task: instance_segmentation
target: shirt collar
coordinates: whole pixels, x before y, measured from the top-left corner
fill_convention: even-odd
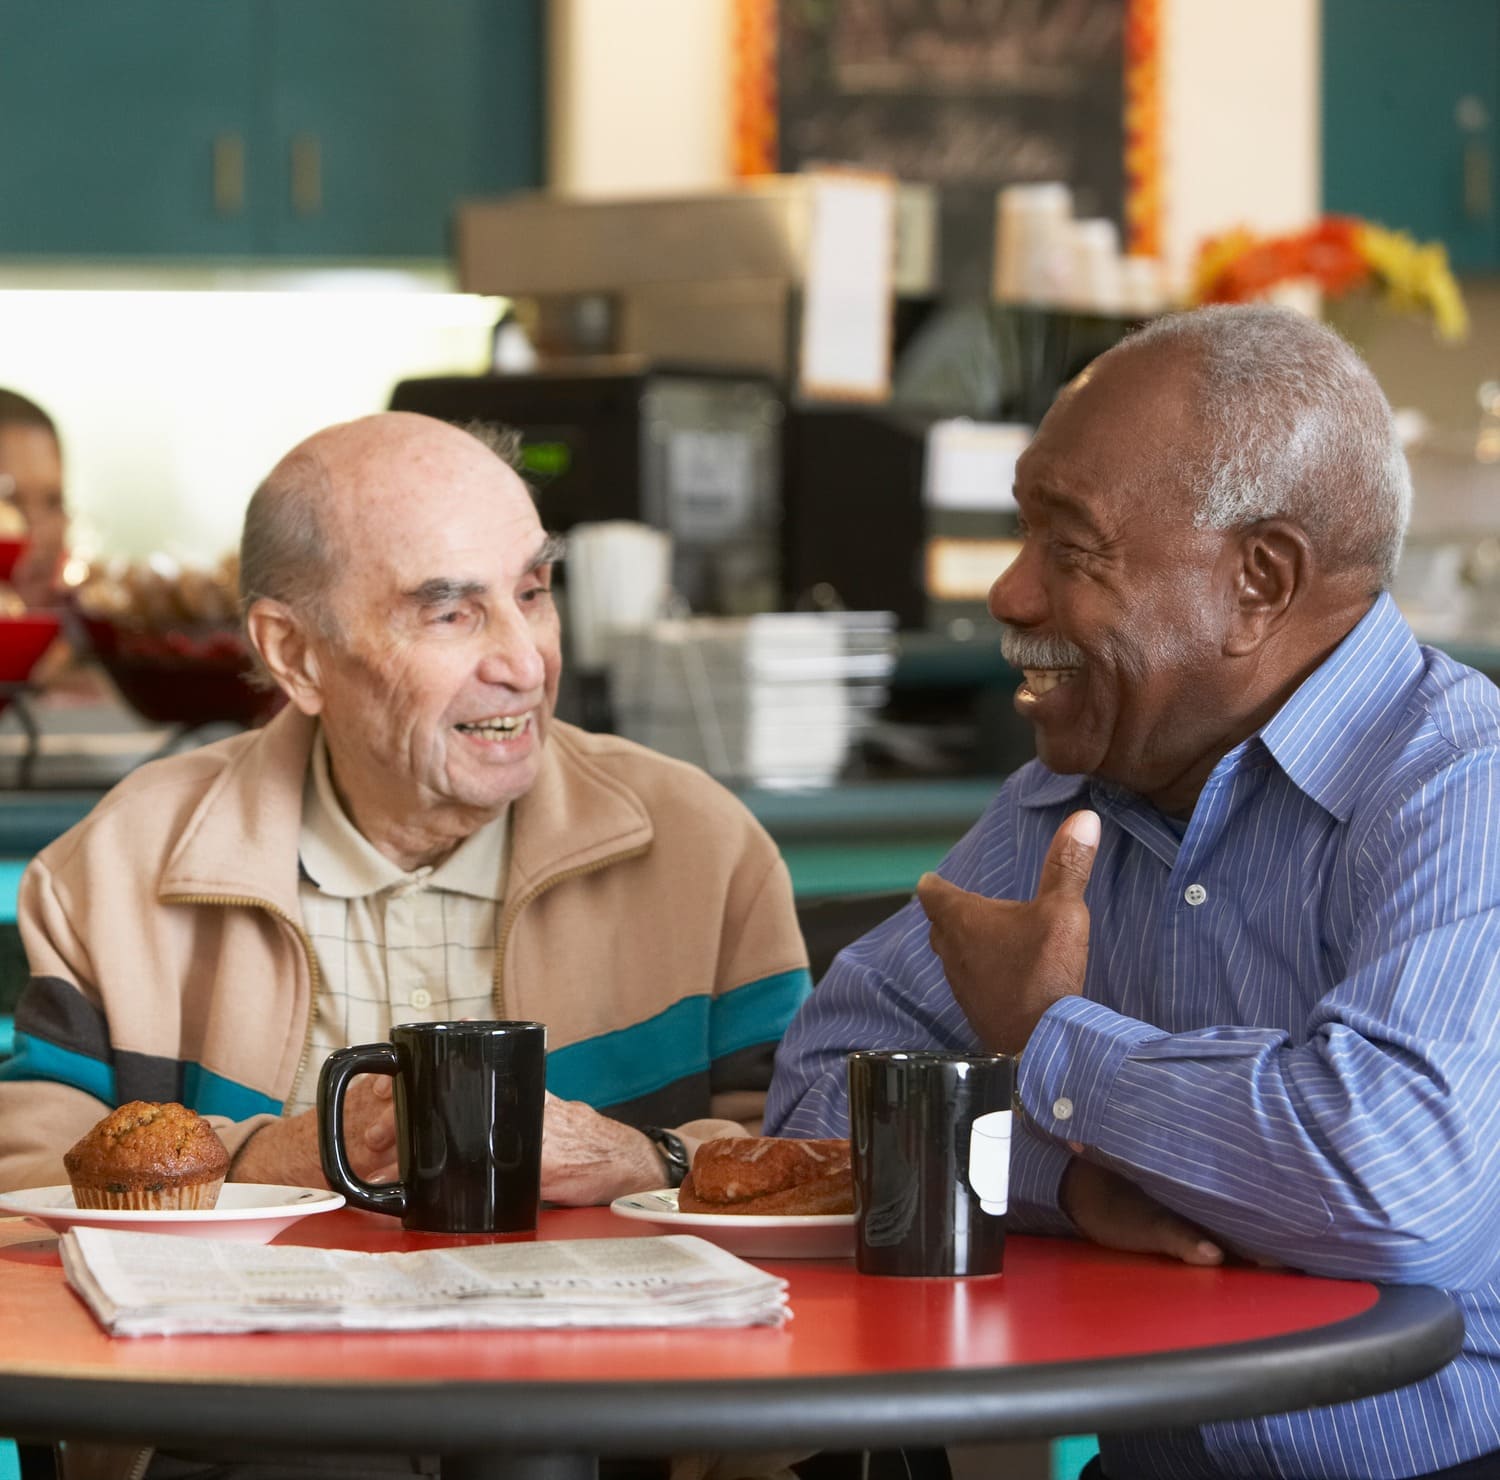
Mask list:
[[[1260,740],[1295,786],[1341,822],[1347,820],[1377,752],[1385,742],[1389,716],[1405,702],[1425,667],[1420,647],[1389,593],[1382,593],[1356,626],[1260,731]]]
[[[1039,809],[1067,802],[1082,794],[1089,787],[1090,779],[1087,775],[1052,773],[1040,760],[1036,760],[1026,766],[1018,779],[1016,796],[1017,804],[1023,807]]]
[[[1383,592],[1356,626],[1260,731],[1258,740],[1237,747],[1220,763],[1238,768],[1253,762],[1262,745],[1297,787],[1341,822],[1347,819],[1372,757],[1384,741],[1382,719],[1401,703],[1422,672],[1421,648],[1389,594]],[[1055,774],[1036,761],[1027,767],[1017,784],[1017,805],[1038,809],[1073,801],[1091,786],[1088,776]]]
[[[345,898],[359,898],[396,888],[425,883],[428,887],[499,901],[503,896],[504,865],[506,861],[508,813],[503,813],[476,831],[437,867],[405,871],[377,850],[348,817],[332,783],[325,738],[320,726],[313,743],[303,794],[299,855],[303,871],[324,894]]]

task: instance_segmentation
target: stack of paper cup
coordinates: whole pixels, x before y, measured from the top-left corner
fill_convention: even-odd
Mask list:
[[[1104,218],[1074,219],[1071,190],[1060,181],[1008,186],[997,194],[993,296],[997,302],[1069,309],[1076,312],[1143,317],[1162,311],[1166,298],[1161,265],[1154,257],[1121,256],[1119,231],[1114,221]]]
[[[1113,221],[1101,218],[1075,220],[1070,226],[1071,266],[1068,301],[1075,309],[1089,313],[1114,314],[1121,310],[1122,289],[1118,231]]]
[[[669,534],[632,521],[607,521],[575,526],[568,534],[566,590],[568,610],[568,630],[574,662],[580,669],[599,669],[607,662],[607,638],[618,631],[639,631],[661,616],[670,589],[671,543]]]
[[[1122,259],[1120,267],[1121,289],[1121,312],[1129,316],[1146,317],[1161,312],[1167,302],[1161,262],[1153,256],[1129,255]]]
[[[993,296],[1002,303],[1057,304],[1065,300],[1070,275],[1069,238],[1073,196],[1068,186],[1058,181],[1005,187],[997,196],[996,242]]]

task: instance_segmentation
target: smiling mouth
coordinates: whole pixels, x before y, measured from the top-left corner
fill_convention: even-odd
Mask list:
[[[504,740],[514,739],[525,733],[533,723],[534,710],[523,714],[506,716],[496,716],[471,722],[460,723],[455,727],[462,733],[487,739]]]
[[[1081,670],[1077,668],[1024,668],[1023,672],[1024,676],[1024,688],[1034,697],[1039,698],[1074,679]]]

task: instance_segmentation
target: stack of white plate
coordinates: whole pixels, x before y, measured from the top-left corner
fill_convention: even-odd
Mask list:
[[[637,632],[616,635],[608,641],[611,694],[619,733],[660,751],[691,761],[727,781],[765,785],[821,785],[836,780],[854,742],[886,696],[895,659],[894,616],[888,612],[767,613],[739,619],[697,618],[657,622]]]

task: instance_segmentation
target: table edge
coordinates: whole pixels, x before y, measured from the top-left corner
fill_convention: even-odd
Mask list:
[[[313,1449],[398,1449],[452,1454],[492,1450],[647,1455],[702,1449],[858,1448],[975,1442],[1217,1421],[1344,1402],[1402,1386],[1435,1372],[1459,1352],[1464,1332],[1463,1316],[1452,1295],[1426,1286],[1379,1286],[1376,1304],[1351,1318],[1288,1335],[1179,1352],[996,1368],[674,1383],[672,1405],[657,1402],[664,1384],[656,1382],[505,1382],[503,1402],[474,1402],[477,1393],[496,1397],[497,1383],[447,1382],[372,1385],[166,1382],[0,1374],[0,1431],[25,1441],[80,1440],[184,1444],[213,1443],[238,1430],[259,1443]]]

